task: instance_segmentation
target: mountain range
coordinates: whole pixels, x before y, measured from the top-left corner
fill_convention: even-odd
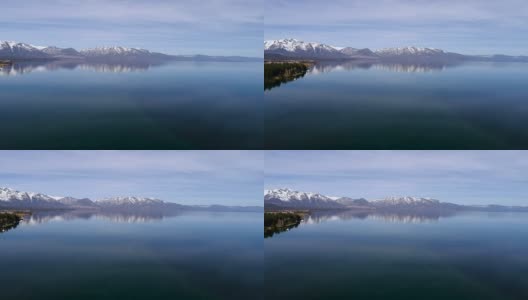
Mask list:
[[[496,55],[487,56],[469,55],[465,55],[432,48],[407,47],[397,48],[389,48],[377,50],[373,50],[366,48],[361,49],[350,47],[336,47],[325,44],[312,42],[306,42],[294,39],[281,39],[264,41],[264,47],[265,59],[270,60],[299,59],[326,60],[376,60],[388,62],[422,62],[449,63],[467,61],[527,62],[528,62],[528,56],[518,56]]]
[[[26,43],[7,41],[0,41],[0,60],[12,60],[16,61],[35,60],[66,60],[105,61],[169,61],[174,60],[187,61],[260,61],[263,59],[235,56],[216,56],[194,55],[171,55],[149,51],[144,49],[120,47],[121,46],[107,47],[100,47],[91,49],[79,50],[72,48],[61,48],[53,46],[36,46]]]
[[[281,189],[264,190],[264,199],[265,209],[272,210],[296,209],[317,210],[347,210],[384,211],[454,211],[470,210],[489,211],[528,211],[528,207],[516,206],[486,205],[474,206],[463,205],[440,201],[432,198],[414,197],[389,197],[382,199],[370,201],[364,198],[334,197],[324,195],[317,193],[310,193],[281,188]]]
[[[115,210],[157,210],[161,211],[172,210],[193,210],[216,211],[262,211],[262,207],[254,206],[234,206],[212,205],[184,205],[165,201],[153,198],[133,197],[134,196],[108,198],[97,200],[92,200],[88,198],[80,198],[56,196],[52,196],[40,193],[24,192],[4,187],[0,187],[0,209],[55,210],[53,209]]]

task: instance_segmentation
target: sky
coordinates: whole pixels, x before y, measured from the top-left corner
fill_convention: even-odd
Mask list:
[[[373,200],[381,199],[390,196],[407,196],[430,197],[441,201],[462,204],[475,204],[528,205],[528,151],[321,151],[270,151],[265,153],[265,189],[288,188],[305,192],[316,192],[329,196],[343,196]]]
[[[263,15],[262,0],[77,0],[1,0],[0,40],[24,42],[39,46],[72,47],[78,49],[93,48],[99,46],[113,46],[136,47],[169,54],[239,55],[243,56],[262,57]]]
[[[266,0],[265,5],[265,39],[295,38],[311,42],[320,42],[341,47],[348,46],[352,47],[377,49],[389,47],[415,46],[422,47],[432,47],[465,54],[493,54],[528,55],[528,1],[522,0],[375,0],[368,1],[364,0]]]
[[[154,197],[169,202],[198,205],[218,204],[225,205],[263,206],[262,190],[263,180],[263,153],[259,151],[0,151],[0,187],[7,187],[26,192],[37,192],[55,196],[70,196],[80,198],[86,197],[94,200],[108,197],[127,196]]]

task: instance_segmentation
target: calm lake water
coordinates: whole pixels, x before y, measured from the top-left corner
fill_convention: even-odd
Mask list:
[[[380,65],[349,63],[319,63],[303,77],[265,92],[265,143],[267,149],[521,149],[528,149],[528,63],[471,63],[454,66],[430,65]]]
[[[263,266],[262,213],[208,213],[202,212],[168,217],[137,215],[93,215],[89,213],[76,215],[52,215],[36,217],[22,223],[16,228],[0,234],[0,287],[2,299],[198,299],[263,299]]]
[[[54,62],[46,64],[20,65],[0,71],[0,99],[0,110],[2,114],[0,121],[0,148],[5,149],[258,149],[263,147],[262,84],[262,63],[196,62],[177,62],[160,66],[144,65],[132,65],[82,64]]]
[[[471,213],[446,217],[434,218],[417,216],[327,215],[312,217],[298,227],[265,239],[265,279],[267,288],[266,299],[390,299],[421,300],[425,299],[490,300],[528,299],[528,213]]]

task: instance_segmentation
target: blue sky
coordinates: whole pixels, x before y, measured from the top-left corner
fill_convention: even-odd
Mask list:
[[[493,54],[528,55],[528,1],[524,0],[399,0],[329,0],[325,1],[315,0],[266,0],[265,5],[265,39],[275,39],[291,37],[307,41],[322,42],[336,46],[347,46],[373,49],[404,46],[434,47],[466,54]]]
[[[170,54],[238,55],[262,57],[263,15],[262,0],[77,0],[2,0],[1,5],[0,32],[0,40],[10,40],[30,43],[39,46],[73,47],[78,49],[117,45],[129,47],[137,47]]]
[[[371,200],[379,199],[389,196],[413,196],[430,197],[443,201],[464,204],[485,204],[528,205],[528,151],[321,151],[271,151],[265,153],[265,189],[285,187],[306,192],[317,192],[330,196],[347,196],[355,198],[364,197]]]
[[[259,151],[0,151],[0,186],[7,187],[29,192],[39,192],[55,196],[87,197],[94,199],[116,196],[132,196],[155,197],[166,201],[189,204],[257,205],[262,207],[263,161],[263,153]]]

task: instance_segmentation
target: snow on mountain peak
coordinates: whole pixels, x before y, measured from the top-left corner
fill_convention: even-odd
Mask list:
[[[306,192],[294,191],[287,188],[281,188],[279,189],[265,190],[265,198],[272,199],[270,198],[277,199],[283,201],[287,201],[296,200],[300,201],[305,200],[314,199],[326,201],[333,201],[329,197],[316,193]]]
[[[100,200],[96,201],[97,203],[104,204],[118,205],[139,204],[162,204],[165,202],[164,201],[157,199],[151,198],[135,197],[127,196],[125,197],[117,197],[107,198]]]
[[[387,48],[376,50],[375,53],[379,55],[417,55],[415,54],[421,55],[425,55],[442,54],[446,53],[443,50],[434,48],[422,48],[413,46],[409,46],[407,47],[391,48]]]
[[[394,205],[403,204],[409,205],[414,204],[436,204],[440,202],[440,201],[431,198],[415,197],[407,196],[403,197],[399,197],[391,196],[391,197],[384,198],[386,199],[376,201],[377,203],[381,203]]]
[[[127,55],[146,54],[150,54],[150,51],[143,49],[135,48],[131,48],[116,46],[106,46],[102,47],[98,47],[91,49],[87,49],[79,51],[83,54],[88,56],[93,55],[121,55],[125,54]]]
[[[327,205],[334,204],[338,205],[341,204],[346,205],[350,200],[356,204],[355,201],[360,201],[365,205],[371,204],[375,206],[385,207],[388,206],[428,206],[440,204],[440,201],[431,198],[417,197],[412,197],[408,196],[404,197],[388,197],[381,200],[372,201],[370,202],[365,199],[355,199],[343,197],[332,197],[326,196],[316,193],[309,193],[291,190],[287,188],[279,188],[281,189],[264,190],[264,200],[274,202],[279,205],[281,203],[276,201],[278,201],[291,203],[287,205],[294,205],[294,203],[303,203],[307,205],[311,205],[315,203]]]
[[[35,200],[44,201],[57,201],[54,197],[39,193],[27,192],[23,192],[9,188],[4,187],[0,187],[0,201],[31,201]]]
[[[306,42],[290,38],[289,39],[271,40],[264,41],[264,50],[270,54],[275,54],[289,56],[324,58],[326,59],[333,58],[361,57],[378,58],[411,57],[429,57],[444,56],[450,54],[440,49],[410,46],[397,48],[386,48],[373,51],[367,48],[363,49],[359,49],[350,47],[338,47],[320,43]]]
[[[4,50],[8,49],[12,52],[19,51],[19,50],[34,51],[39,51],[45,48],[47,47],[45,47],[37,46],[25,43],[18,42],[14,41],[0,41],[0,49]]]
[[[304,51],[315,52],[323,50],[330,51],[339,51],[336,48],[325,44],[310,42],[306,42],[291,38],[287,39],[271,40],[264,41],[264,50],[284,50],[290,52],[300,51]]]
[[[153,54],[149,50],[137,48],[130,48],[118,46],[112,46],[98,47],[91,49],[86,49],[79,52],[72,48],[64,49],[52,46],[37,46],[29,44],[12,41],[0,41],[0,56],[21,57],[36,57],[45,58],[50,56],[62,54],[69,55],[74,55],[81,54],[86,57],[107,56],[136,56]]]

